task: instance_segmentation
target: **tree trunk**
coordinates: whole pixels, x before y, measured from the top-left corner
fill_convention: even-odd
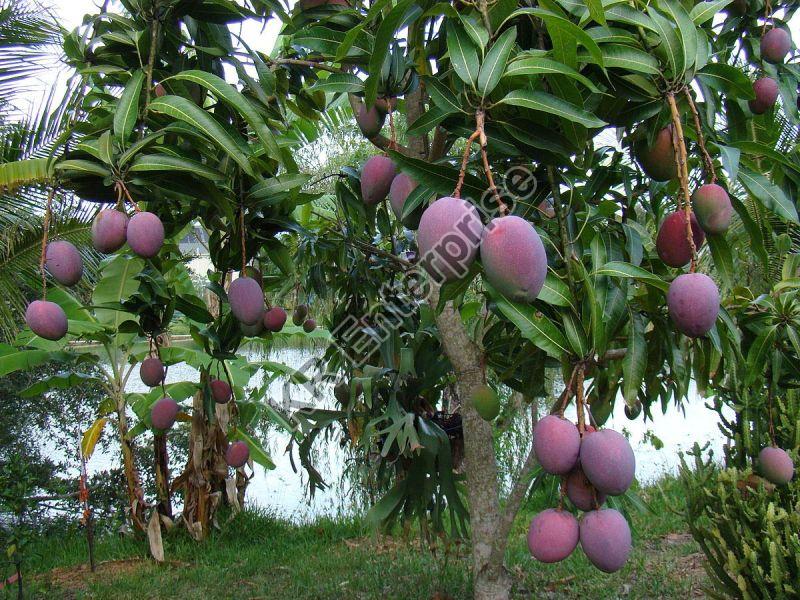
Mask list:
[[[478,415],[470,401],[473,392],[484,383],[480,351],[469,337],[458,313],[449,302],[436,320],[444,349],[454,368],[461,405],[464,440],[473,565],[474,599],[479,600],[503,600],[509,598],[512,581],[503,564],[503,552],[494,552],[497,546],[505,547],[505,541],[497,539],[501,526],[501,519],[498,489],[498,472],[494,450],[492,425]],[[433,294],[431,305],[435,307],[438,302],[438,292]]]
[[[159,514],[172,519],[173,515],[169,485],[169,475],[168,460],[167,439],[165,434],[161,433],[154,434],[155,478],[157,501],[157,509]]]
[[[146,526],[144,516],[145,503],[139,475],[135,463],[135,448],[132,441],[128,437],[128,427],[126,409],[126,401],[124,396],[121,392],[117,397],[116,408],[118,425],[117,429],[120,443],[124,471],[127,489],[131,519],[135,527],[141,531],[145,531]]]

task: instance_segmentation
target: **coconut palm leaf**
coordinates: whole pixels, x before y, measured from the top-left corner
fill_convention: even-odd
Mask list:
[[[51,12],[38,5],[24,0],[0,0],[0,97],[7,100],[30,88],[34,77],[43,70],[53,68],[55,55],[54,51],[61,42],[62,32]]]

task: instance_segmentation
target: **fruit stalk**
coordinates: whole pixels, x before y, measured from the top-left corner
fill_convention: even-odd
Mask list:
[[[467,140],[462,159],[461,167],[457,184],[452,195],[455,198],[460,198],[461,193],[461,189],[463,185],[470,151],[473,143],[480,135],[480,132],[477,128]]]
[[[498,205],[498,209],[501,215],[508,215],[508,208],[502,199],[495,184],[493,176],[488,159],[488,155],[486,147],[488,140],[486,135],[484,126],[485,122],[485,114],[483,110],[479,110],[476,114],[476,118],[477,130],[479,134],[479,140],[484,170],[486,174],[489,185],[492,192]]]
[[[55,187],[53,187],[48,195],[43,223],[43,232],[39,268],[42,279],[42,288],[43,300],[47,300],[47,295],[46,260],[46,251],[48,240],[49,228],[51,219],[52,205],[52,201],[55,194]]]
[[[690,272],[694,273],[696,268],[696,260],[697,250],[694,241],[693,233],[691,225],[691,217],[692,211],[688,183],[689,179],[688,177],[687,156],[682,124],[673,92],[668,92],[667,98],[671,111],[673,126],[673,144],[675,148],[677,159],[678,174],[683,200],[683,208],[685,215],[687,238],[691,251],[691,261]]]

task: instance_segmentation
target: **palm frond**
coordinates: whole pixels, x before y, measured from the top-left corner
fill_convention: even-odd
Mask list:
[[[45,69],[52,69],[54,62],[54,50],[61,41],[61,29],[52,13],[33,3],[25,0],[0,0],[0,97],[8,99],[26,89],[32,82],[31,78]]]
[[[10,207],[0,197],[0,223],[14,222],[16,226],[3,228],[3,234],[0,238],[0,293],[4,300],[0,305],[0,338],[7,341],[16,335],[24,318],[24,311],[29,301],[41,292],[41,278],[39,268],[43,223],[41,216],[24,213],[27,219],[19,217],[12,217]],[[74,204],[69,198],[67,206],[57,203],[54,207],[54,218],[51,222],[49,238],[67,240],[74,244],[80,251],[84,261],[85,275],[77,290],[79,294],[88,293],[96,277],[100,257],[93,249],[90,242],[91,224],[96,211],[95,207]],[[50,280],[47,285],[57,285]]]

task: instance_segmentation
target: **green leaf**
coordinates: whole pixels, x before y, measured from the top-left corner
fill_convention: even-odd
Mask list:
[[[474,88],[478,79],[479,69],[479,61],[477,51],[469,36],[464,29],[451,19],[448,19],[446,25],[447,46],[453,68],[461,80]]]
[[[149,155],[141,155],[137,157],[129,169],[130,172],[174,171],[184,172],[215,181],[225,180],[224,174],[197,161],[163,154],[151,154]]]
[[[502,77],[545,75],[564,75],[580,82],[590,90],[595,93],[599,93],[599,91],[592,81],[574,69],[558,61],[543,57],[530,57],[511,62]]]
[[[493,91],[499,82],[506,68],[509,55],[514,46],[516,39],[516,28],[509,28],[496,40],[488,52],[480,68],[477,81],[477,88],[484,98]]]
[[[587,0],[586,3],[588,7],[589,13],[592,19],[596,22],[602,25],[606,25],[605,11],[602,0]]]
[[[796,207],[793,203],[786,195],[781,188],[774,184],[762,175],[750,171],[744,168],[740,168],[739,173],[739,181],[746,187],[749,192],[761,202],[764,207],[781,217],[798,224],[798,215]]]
[[[426,85],[426,89],[435,105],[443,111],[449,114],[464,112],[464,110],[454,94],[448,87],[443,84],[435,77],[424,77],[423,79]]]
[[[100,279],[96,284],[92,298],[93,304],[98,305],[113,303],[117,304],[125,301],[138,290],[139,283],[136,277],[145,268],[145,262],[141,259],[121,254],[114,256],[111,260],[102,270]]]
[[[372,105],[376,101],[378,84],[382,66],[390,45],[395,38],[395,34],[409,13],[412,18],[421,13],[422,9],[411,0],[403,0],[392,8],[390,12],[384,16],[377,31],[367,71],[370,74],[365,85],[365,96],[367,105]]]
[[[2,345],[3,352],[0,356],[0,377],[4,377],[9,374],[37,367],[52,361],[65,361],[70,359],[72,355],[66,352],[54,352],[47,350],[22,350],[6,345]],[[6,353],[7,348],[11,350]]]
[[[606,19],[616,22],[643,28],[655,32],[656,30],[654,23],[648,16],[632,7],[624,4],[617,4],[606,9]]]
[[[407,128],[407,135],[423,135],[442,122],[451,114],[435,105],[420,116]]]
[[[695,25],[699,26],[712,18],[733,1],[734,0],[717,0],[713,1],[707,1],[697,2],[692,9],[689,15]]]
[[[735,284],[736,278],[731,251],[726,239],[723,235],[708,235],[706,239],[710,249],[717,271],[727,286],[732,288]]]
[[[309,175],[297,173],[289,173],[279,176],[266,179],[254,185],[250,190],[248,196],[254,199],[262,199],[269,198],[283,192],[286,192],[304,185],[312,178]]]
[[[478,22],[478,19],[472,15],[464,15],[463,13],[459,12],[458,16],[465,30],[477,47],[483,52],[489,40],[489,35],[484,26]]]
[[[659,6],[666,11],[677,25],[679,36],[682,46],[682,53],[684,57],[684,63],[683,70],[689,70],[693,66],[697,53],[697,35],[695,26],[683,6],[674,0],[659,0]]]
[[[451,195],[459,176],[459,170],[447,165],[434,163],[406,156],[391,149],[388,153],[390,158],[422,186],[427,187],[434,192],[444,196]],[[473,175],[466,174],[462,191],[462,198],[472,198],[476,200],[482,198],[486,188],[482,181]]]
[[[653,5],[649,5],[648,11],[664,50],[668,65],[675,79],[682,79],[684,70],[685,61],[685,57],[683,53],[683,46],[676,32],[675,24],[657,11]]]
[[[499,102],[537,111],[552,114],[587,127],[603,127],[606,123],[584,109],[562,99],[545,92],[524,90],[514,90]]]
[[[350,73],[332,73],[325,79],[317,80],[309,89],[309,91],[322,91],[328,93],[361,93],[364,89],[364,82],[354,74]]]
[[[503,24],[516,18],[522,15],[533,15],[543,20],[549,31],[552,27],[560,28],[586,48],[597,64],[604,68],[603,54],[599,46],[584,30],[565,18],[550,11],[539,8],[522,8],[515,11],[504,20]]]
[[[588,341],[583,325],[569,313],[562,314],[565,335],[575,355],[581,357],[587,356],[589,352]]]
[[[105,131],[98,140],[99,158],[106,164],[110,166],[113,165],[113,143],[112,136],[110,131]]]
[[[603,44],[604,61],[606,68],[619,68],[646,74],[656,74],[660,73],[659,64],[657,60],[653,55],[633,47],[620,44]],[[582,55],[579,59],[583,59]]]
[[[64,171],[68,175],[83,177],[91,175],[101,177],[106,177],[111,175],[111,171],[99,164],[92,161],[78,159],[62,160],[55,164],[54,169],[60,171]]]
[[[571,300],[569,288],[567,284],[551,273],[549,271],[542,288],[536,300],[538,300],[554,306],[567,307],[574,307]]]
[[[275,464],[258,441],[240,429],[233,430],[232,439],[244,441],[247,445],[250,452],[250,457],[255,463],[259,464],[269,471],[275,469]]]
[[[559,358],[565,354],[569,354],[568,343],[563,335],[550,319],[543,315],[534,307],[530,305],[512,302],[485,282],[484,284],[490,295],[495,302],[499,311],[511,321],[520,331],[523,337],[547,353],[550,357]]]
[[[145,75],[143,70],[137,70],[133,74],[124,89],[114,114],[113,125],[114,134],[120,141],[124,142],[130,137],[136,122],[138,114],[142,85],[145,79]]]
[[[150,110],[157,113],[161,113],[178,119],[200,130],[204,136],[221,148],[249,175],[255,176],[249,161],[249,150],[243,140],[234,138],[227,130],[208,113],[200,108],[190,100],[179,96],[165,96],[151,103]]]
[[[623,261],[612,261],[603,265],[600,269],[596,270],[595,275],[602,275],[621,278],[632,278],[652,286],[666,292],[669,288],[669,284],[658,276],[644,269]]]
[[[622,362],[623,378],[623,396],[626,402],[630,406],[636,402],[647,365],[647,350],[645,336],[645,319],[639,315],[633,315],[630,321],[627,343],[627,350]]]
[[[745,75],[741,69],[730,65],[719,63],[711,63],[707,65],[696,75],[698,79],[709,87],[717,90],[730,97],[747,100],[751,100],[755,98],[752,83],[749,78]]]
[[[264,146],[271,158],[281,163],[282,155],[278,145],[272,133],[264,120],[248,99],[231,85],[217,75],[197,70],[188,70],[173,76],[169,79],[186,80],[202,86],[209,90],[216,97],[230,106],[247,122]]]

